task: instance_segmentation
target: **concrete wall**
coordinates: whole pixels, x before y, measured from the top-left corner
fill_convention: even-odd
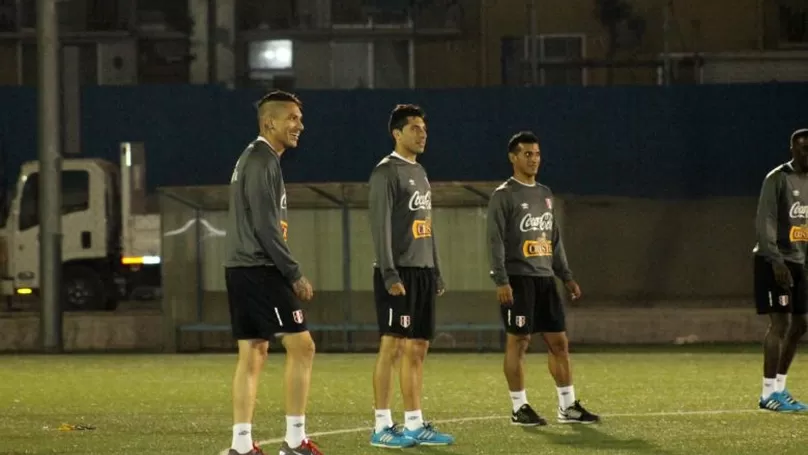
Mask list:
[[[620,345],[643,344],[738,343],[758,343],[765,333],[765,321],[755,316],[749,308],[651,308],[645,309],[589,308],[582,305],[569,308],[568,329],[572,345],[597,344],[615,344]],[[161,352],[174,350],[163,338],[160,328],[161,315],[142,313],[129,315],[66,314],[64,325],[64,347],[66,352],[88,352],[133,351]],[[35,315],[16,315],[12,317],[0,317],[0,352],[33,352],[39,348],[39,318]],[[500,331],[486,331],[474,332],[439,330],[433,345],[435,349],[490,350],[502,350],[502,337]],[[347,334],[341,331],[313,332],[320,353],[349,350],[372,350],[378,347],[378,337],[375,332],[367,332]],[[182,334],[178,337],[176,349],[181,352],[202,349],[233,349],[235,345],[228,331]],[[310,322],[318,322],[317,312],[331,303],[328,294],[322,294],[309,305]],[[487,323],[498,324],[496,304],[489,301]],[[458,308],[459,300],[456,295],[454,304],[441,299],[441,311],[443,315],[452,312],[451,307]],[[542,342],[536,338],[532,349],[543,350]],[[369,311],[361,318],[371,320],[370,305],[361,305]]]
[[[158,312],[140,312],[131,314],[107,314],[99,313],[89,314],[67,313],[63,320],[63,343],[66,351],[160,351],[163,347],[163,336],[159,328],[163,317]],[[0,317],[0,352],[26,352],[38,350],[40,345],[39,335],[40,329],[40,320],[37,314],[12,314]]]

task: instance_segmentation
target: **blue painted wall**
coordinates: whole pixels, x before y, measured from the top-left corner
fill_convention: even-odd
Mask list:
[[[788,158],[788,135],[797,127],[808,127],[808,83],[724,86],[581,88],[508,88],[399,91],[299,91],[304,104],[304,131],[299,148],[284,156],[285,175],[288,182],[365,181],[374,164],[392,148],[385,126],[392,105],[402,102],[419,103],[427,109],[430,133],[424,161],[432,180],[495,180],[507,177],[509,169],[504,150],[507,138],[518,129],[532,129],[542,137],[543,163],[541,179],[561,193],[659,197],[665,198],[756,195],[763,175],[772,167]],[[192,86],[133,87],[87,87],[82,94],[82,142],[84,155],[117,160],[117,143],[128,140],[146,142],[149,186],[210,184],[226,183],[238,153],[257,134],[253,103],[262,93],[254,90],[229,91],[216,87]],[[0,87],[0,145],[8,156],[2,168],[15,170],[22,161],[36,159],[36,91],[28,88]]]

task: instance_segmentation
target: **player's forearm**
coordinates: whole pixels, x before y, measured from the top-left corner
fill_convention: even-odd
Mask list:
[[[506,219],[504,211],[504,203],[497,192],[489,202],[487,218],[487,232],[490,270],[490,275],[492,279],[497,286],[507,285],[509,282],[508,276],[505,264],[506,258],[505,245],[504,241],[506,229]]]
[[[565,252],[562,247],[561,251],[554,253],[553,260],[553,270],[556,276],[563,280],[561,281],[567,282],[573,279],[573,275],[568,263]]]
[[[390,221],[390,213],[386,203],[382,201],[378,201],[371,204],[370,210],[371,228],[377,265],[387,288],[401,280],[395,267],[392,250],[392,239]]]
[[[758,254],[774,262],[783,262],[783,258],[777,245],[778,229],[778,219],[777,215],[778,203],[778,181],[776,177],[770,176],[765,179],[762,186],[757,208],[755,222],[757,236],[758,250]]]
[[[434,228],[432,231],[432,249],[434,270],[435,272],[437,284],[438,289],[443,289],[445,286],[442,275],[441,270],[438,251],[437,245],[435,237]]]
[[[289,282],[293,283],[303,277],[299,265],[292,255],[284,239],[280,229],[274,229],[268,225],[261,228],[257,228],[257,237],[266,253],[270,258],[272,262]]]
[[[766,219],[761,220],[758,229],[759,234],[758,245],[758,254],[768,259],[773,262],[784,262],[783,257],[777,245],[777,221],[767,216]]]
[[[509,280],[505,264],[506,259],[505,246],[502,236],[498,229],[494,226],[489,226],[488,239],[490,274],[491,278],[497,286],[508,285]]]
[[[504,250],[503,251],[491,252],[490,265],[490,277],[497,286],[501,286],[509,284],[509,279],[505,265]]]
[[[395,266],[393,255],[391,225],[392,207],[394,199],[387,176],[383,171],[377,170],[371,176],[369,188],[370,199],[369,204],[369,215],[377,264],[384,281],[388,289],[394,284],[401,281]]]
[[[387,288],[389,289],[392,285],[401,281],[393,259],[390,229],[385,223],[372,228],[374,233],[374,248],[376,252],[377,262],[378,267]]]

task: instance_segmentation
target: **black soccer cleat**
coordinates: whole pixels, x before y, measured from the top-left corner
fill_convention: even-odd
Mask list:
[[[258,445],[254,443],[253,445],[253,449],[246,453],[242,454],[231,448],[228,453],[228,455],[266,455],[258,446]]]
[[[291,448],[288,443],[284,442],[283,443],[280,449],[280,455],[323,455],[319,448],[310,440],[306,439],[302,443],[299,447]]]
[[[537,414],[535,410],[528,404],[523,404],[517,411],[512,413],[511,420],[511,425],[524,426],[542,426],[547,425],[547,421]]]
[[[600,417],[587,411],[580,403],[577,399],[573,404],[573,405],[565,409],[558,408],[557,419],[559,423],[573,423],[590,424],[600,422]]]

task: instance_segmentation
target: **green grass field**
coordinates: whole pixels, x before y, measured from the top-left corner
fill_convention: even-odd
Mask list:
[[[655,454],[808,454],[807,415],[780,415],[755,410],[761,382],[760,354],[757,347],[713,348],[682,347],[661,349],[645,348],[591,350],[573,354],[576,393],[588,408],[603,415],[603,422],[596,426],[560,425],[554,423],[555,390],[547,373],[544,354],[529,355],[528,398],[552,424],[531,431],[509,426],[508,416],[510,403],[501,372],[501,354],[431,354],[426,365],[424,416],[455,435],[458,443],[448,448],[413,448],[408,452],[440,454],[580,454],[603,453]],[[197,355],[136,355],[0,356],[0,454],[185,454],[216,455],[229,446],[231,435],[230,385],[235,356],[231,354]],[[327,455],[386,453],[367,444],[373,414],[370,383],[373,355],[318,354],[306,429]],[[263,441],[267,454],[274,454],[284,433],[280,354],[271,354],[260,388],[254,436]],[[789,388],[796,397],[808,399],[808,370],[798,356],[789,378]],[[64,432],[58,429],[62,423],[94,425],[96,430]],[[399,400],[395,400],[394,419],[401,421],[404,414]]]

